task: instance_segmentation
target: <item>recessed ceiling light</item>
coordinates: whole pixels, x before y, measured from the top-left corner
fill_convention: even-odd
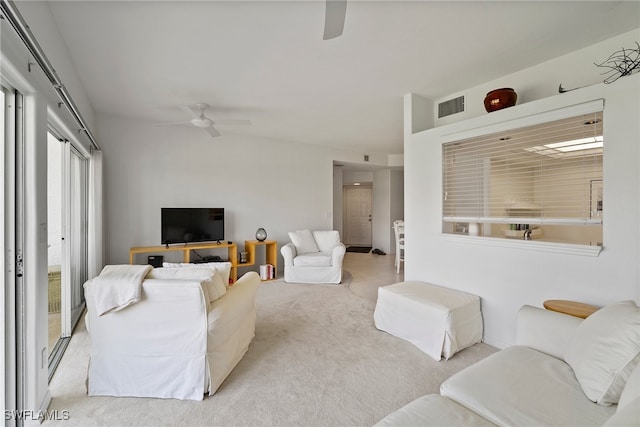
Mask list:
[[[603,147],[603,136],[595,136],[597,137],[592,137],[556,143],[549,144],[545,144],[545,147],[553,149],[557,149],[558,151],[565,152],[583,150],[595,148],[599,148]]]
[[[602,152],[603,144],[603,136],[585,138],[548,144],[526,148],[525,150],[539,154],[558,158],[563,157],[568,153],[574,152],[576,156],[581,154],[575,152],[585,151],[585,154],[600,153]]]

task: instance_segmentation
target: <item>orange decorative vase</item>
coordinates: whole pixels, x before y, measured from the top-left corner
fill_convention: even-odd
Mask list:
[[[489,91],[484,99],[484,105],[487,112],[490,112],[513,106],[516,104],[517,98],[517,93],[511,88],[502,88]]]

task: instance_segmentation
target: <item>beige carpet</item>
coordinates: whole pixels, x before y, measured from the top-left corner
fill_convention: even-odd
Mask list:
[[[248,352],[214,396],[208,396],[201,402],[139,398],[87,397],[84,383],[88,361],[88,336],[82,323],[74,335],[64,358],[50,385],[53,400],[49,410],[69,411],[70,419],[66,421],[46,421],[45,425],[59,424],[79,426],[158,426],[162,425],[209,426],[365,426],[372,425],[387,414],[422,395],[437,392],[442,381],[464,367],[493,353],[496,349],[481,343],[459,353],[448,361],[435,362],[409,343],[375,329],[372,318],[375,300],[357,295],[350,288],[354,279],[350,274],[343,285],[295,285],[278,281],[262,283],[257,296],[258,315],[255,338]]]

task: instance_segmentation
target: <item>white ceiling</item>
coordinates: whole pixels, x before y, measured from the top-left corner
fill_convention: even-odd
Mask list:
[[[220,143],[230,133],[374,152],[403,153],[402,114],[403,94],[413,92],[437,99],[603,40],[640,26],[640,2],[596,1],[577,2],[481,1],[365,1],[349,0],[343,36],[323,42],[324,1],[51,1],[49,5],[95,111],[149,122],[182,121],[187,118],[177,105],[204,102],[213,105],[206,115],[214,119],[251,119],[253,126],[237,128],[218,126]],[[194,129],[203,139],[210,138],[202,130]]]

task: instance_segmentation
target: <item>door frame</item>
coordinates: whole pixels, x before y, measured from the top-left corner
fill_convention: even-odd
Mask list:
[[[18,410],[17,342],[16,283],[15,261],[16,245],[16,233],[7,232],[16,229],[16,136],[15,111],[17,93],[2,85],[1,89],[4,95],[4,110],[0,113],[4,115],[3,149],[0,155],[0,172],[2,176],[2,187],[0,191],[3,196],[3,203],[0,209],[0,233],[3,237],[0,246],[3,255],[0,264],[3,281],[0,298],[4,312],[0,321],[2,328],[1,336],[2,340],[0,358],[2,363],[0,375],[2,387],[0,394],[0,400],[3,411]],[[15,425],[16,419],[4,420],[7,425],[11,426]]]
[[[61,204],[60,208],[61,252],[61,299],[60,322],[60,335],[53,348],[49,352],[48,363],[50,381],[67,347],[74,328],[80,318],[85,306],[82,290],[82,284],[87,280],[88,262],[87,250],[88,240],[87,230],[88,210],[88,158],[67,139],[50,122],[48,130],[48,143],[60,143],[60,192]],[[80,176],[75,176],[74,171],[74,163],[79,161]],[[80,304],[75,304],[73,294],[80,292]],[[79,214],[79,218],[73,217],[74,213]],[[80,188],[75,187],[76,183],[80,183]],[[49,136],[54,139],[49,141]]]
[[[343,233],[344,243],[349,246],[348,238],[350,235],[349,227],[349,223],[347,215],[348,205],[347,201],[348,197],[349,190],[360,190],[367,189],[370,193],[370,198],[371,202],[369,223],[371,240],[368,244],[360,244],[357,246],[372,246],[373,240],[373,223],[372,219],[373,207],[373,188],[372,184],[368,183],[364,183],[358,186],[352,185],[343,185]]]

